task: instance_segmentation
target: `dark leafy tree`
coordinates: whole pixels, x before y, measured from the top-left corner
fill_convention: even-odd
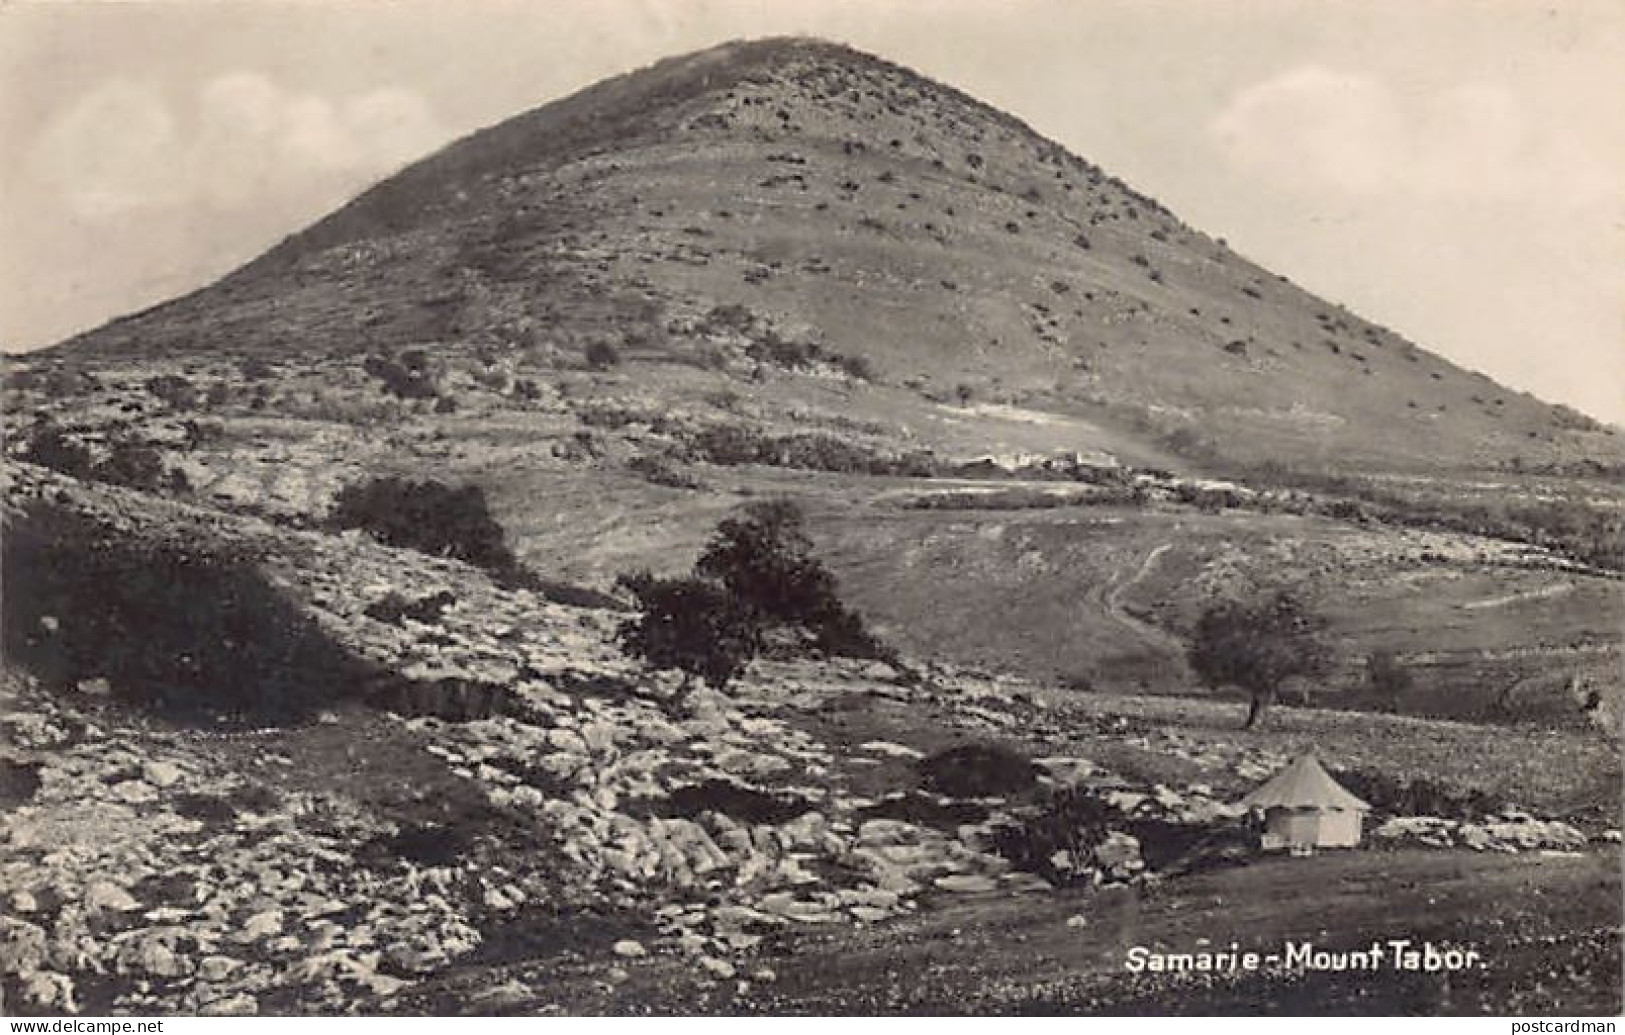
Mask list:
[[[827,653],[858,657],[880,657],[882,649],[878,640],[868,631],[863,620],[840,601],[837,580],[816,556],[805,531],[802,511],[788,500],[776,500],[752,504],[740,516],[723,520],[695,565],[695,575],[716,580],[735,598],[758,615],[763,625],[800,627],[812,635],[817,647]]]
[[[806,638],[815,649],[831,654],[892,660],[892,654],[867,628],[862,618],[839,601],[836,580],[813,554],[800,511],[786,500],[754,504],[739,515],[721,522],[688,578],[658,579],[646,573],[622,577],[619,584],[636,598],[640,614],[622,624],[619,634],[622,650],[656,668],[676,668],[686,674],[685,689],[694,676],[719,689],[735,678],[764,647],[771,632],[787,629]]]
[[[1326,671],[1330,652],[1321,637],[1325,621],[1308,610],[1293,594],[1284,591],[1255,603],[1223,602],[1207,609],[1198,620],[1188,657],[1193,669],[1204,682],[1215,688],[1234,686],[1247,691],[1251,700],[1245,728],[1255,727],[1275,700],[1283,683],[1292,677],[1311,678]]]
[[[701,578],[658,579],[645,572],[621,577],[617,584],[637,598],[640,614],[621,624],[617,636],[623,650],[653,667],[679,670],[684,674],[683,692],[687,691],[696,677],[719,690],[741,674],[761,648],[763,628],[758,615],[717,582]]]

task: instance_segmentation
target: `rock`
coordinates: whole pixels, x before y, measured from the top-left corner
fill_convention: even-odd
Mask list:
[[[641,958],[647,955],[647,951],[641,943],[635,940],[628,939],[615,942],[611,950],[618,956],[629,959],[636,958]]]
[[[282,931],[283,917],[279,910],[265,910],[249,917],[244,923],[237,939],[244,942],[255,942],[278,934]]]
[[[127,804],[143,804],[155,801],[158,797],[157,790],[150,784],[142,780],[131,779],[119,782],[111,787],[111,792],[118,800]]]
[[[146,762],[143,766],[143,777],[150,784],[158,788],[169,788],[179,781],[185,773],[181,768],[173,763],[164,761],[155,760]]]
[[[36,897],[31,893],[25,890],[17,890],[10,896],[10,906],[13,912],[28,914],[37,911],[39,907]]]
[[[1618,829],[1605,830],[1599,837],[1603,842],[1617,844],[1622,843],[1622,832]]]
[[[45,931],[37,925],[0,916],[0,973],[23,974],[39,969],[46,957],[47,936]]]
[[[241,966],[241,961],[230,957],[214,955],[205,957],[198,961],[196,973],[200,980],[211,982],[223,981]]]
[[[944,890],[959,893],[976,893],[994,891],[998,886],[997,881],[985,876],[970,874],[955,874],[936,878],[933,884]]]
[[[1129,870],[1143,868],[1139,840],[1131,835],[1113,830],[1094,850],[1093,854],[1097,863],[1103,867],[1113,870]]]
[[[556,728],[548,731],[548,742],[555,748],[562,752],[572,755],[585,755],[588,750],[585,740],[578,734],[566,729]]]
[[[392,995],[413,983],[412,981],[374,972],[367,972],[357,976],[356,980],[359,985],[375,995],[384,996]]]
[[[252,1016],[258,1013],[258,1005],[256,999],[248,993],[240,993],[235,995],[210,1001],[201,1005],[198,1009],[198,1014],[202,1016]]]
[[[776,972],[770,968],[764,967],[760,967],[753,971],[750,976],[752,980],[764,983],[771,983],[777,980]]]
[[[139,909],[141,904],[122,887],[108,880],[92,881],[86,888],[83,897],[84,907],[93,912],[102,911],[126,912]]]
[[[857,838],[860,845],[866,847],[886,847],[917,844],[921,838],[921,830],[911,824],[899,820],[883,819],[871,819],[864,822],[858,830]]]
[[[727,961],[710,956],[701,956],[698,960],[699,965],[710,975],[719,980],[728,980],[734,978],[736,974],[736,968]]]
[[[893,742],[876,740],[863,743],[858,748],[861,750],[894,758],[919,759],[924,757],[923,753],[907,746]]]
[[[20,993],[24,1002],[41,1011],[57,1013],[77,1013],[79,1008],[74,999],[74,986],[72,980],[66,975],[50,971],[35,971],[24,976],[20,984]]]
[[[1067,918],[1066,923],[1067,927],[1073,929],[1080,929],[1088,926],[1088,918],[1080,914],[1075,914]]]
[[[76,683],[76,688],[79,692],[91,697],[106,697],[111,695],[112,689],[110,682],[106,679],[101,677],[81,680]]]
[[[117,970],[121,973],[131,975],[144,975],[162,978],[174,978],[183,976],[191,970],[186,961],[175,952],[168,943],[171,934],[155,932],[134,938],[124,944],[116,959]]]

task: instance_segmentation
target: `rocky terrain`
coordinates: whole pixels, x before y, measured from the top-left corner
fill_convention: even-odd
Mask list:
[[[0,987],[7,1012],[38,1014],[1085,1012],[1351,1011],[1356,1012],[1618,1011],[1622,448],[1617,431],[1489,382],[1260,270],[1118,181],[978,102],[874,58],[810,40],[730,45],[631,74],[451,145],[213,286],[8,365],[3,388],[4,675],[0,677]],[[847,602],[889,648],[869,661],[775,645],[720,691],[642,665],[617,642],[630,605],[618,575],[685,571],[720,520],[761,499],[791,499]],[[1128,980],[1127,948],[1250,939],[1415,937],[1484,946],[1492,965],[1457,985],[1396,975],[1363,985],[1302,973],[1258,984]],[[1261,729],[1242,732],[1240,699],[1199,685],[1185,656],[1204,607],[1291,585],[1326,619],[1333,663]],[[1261,859],[1235,801],[1308,750],[1374,806],[1362,851]],[[501,565],[401,547],[334,518],[348,491],[393,476],[488,500]],[[1377,655],[1408,673],[1403,691],[1372,686]]]
[[[1292,745],[1205,736],[1107,709],[1084,711],[1039,686],[934,668],[916,682],[879,663],[763,662],[746,681],[672,705],[673,684],[637,669],[612,644],[615,613],[553,604],[526,590],[501,589],[467,565],[95,487],[17,466],[7,486],[8,509],[83,516],[119,533],[258,555],[267,578],[348,652],[391,674],[359,698],[332,701],[306,722],[264,727],[142,718],[104,678],[53,689],[15,671],[6,680],[5,956],[8,1004],[39,1012],[225,1013],[458,1009],[571,1008],[536,977],[517,986],[496,979],[508,966],[543,955],[614,985],[653,960],[679,961],[696,986],[770,988],[806,933],[864,929],[957,900],[1051,898],[1062,888],[1136,888],[1237,857],[1235,798],[1291,758]],[[1602,774],[1599,799],[1559,777],[1477,823],[1402,816],[1376,826],[1374,840],[1488,851],[1605,851],[1615,840],[1605,773],[1619,764],[1605,741],[1568,733],[1574,764]],[[1035,865],[1002,841],[1061,787],[1087,794],[1108,812],[1110,832],[1080,854],[1057,849]],[[944,785],[927,761],[965,745],[1007,746],[1032,759],[1032,773],[1001,794]],[[399,595],[448,601],[434,616],[375,618],[377,601]],[[1447,748],[1456,788],[1479,787],[1472,763]],[[37,615],[39,636],[65,636],[76,615]],[[1373,761],[1324,734],[1315,738],[1336,762]],[[1403,732],[1410,743],[1449,732],[1420,724]]]

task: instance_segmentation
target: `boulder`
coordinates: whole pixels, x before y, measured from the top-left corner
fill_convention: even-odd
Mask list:
[[[140,903],[121,886],[109,880],[96,880],[87,885],[83,897],[84,907],[93,912],[107,911],[118,912],[134,911],[140,908]]]
[[[74,984],[67,975],[50,971],[34,971],[25,975],[20,982],[20,994],[24,1002],[42,1012],[69,1014],[77,1013],[80,1009],[74,998]]]
[[[618,941],[612,946],[612,950],[617,956],[630,959],[635,958],[641,958],[647,955],[647,951],[641,943],[635,940],[626,939]]]
[[[175,933],[173,929],[160,929],[148,932],[141,932],[124,943],[117,955],[115,965],[119,973],[134,976],[145,976],[161,978],[177,978],[187,975],[192,969],[188,961],[174,950]]]
[[[44,962],[47,950],[47,936],[45,931],[37,925],[8,917],[0,916],[0,972],[11,974],[24,974],[38,969]]]
[[[111,792],[116,799],[124,803],[133,805],[149,803],[157,800],[158,794],[153,785],[143,780],[130,779],[114,784],[111,788]]]
[[[177,765],[171,762],[156,760],[143,763],[142,775],[145,781],[155,787],[162,789],[171,787],[183,777],[184,771]]]

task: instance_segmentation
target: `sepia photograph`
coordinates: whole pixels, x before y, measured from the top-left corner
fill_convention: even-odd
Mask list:
[[[1513,1031],[1611,1031],[1622,1004],[1621,754],[1625,608],[1625,6],[1608,0],[9,0],[0,25],[0,1015],[70,1025],[78,1018],[1287,1017],[1520,1018]]]

